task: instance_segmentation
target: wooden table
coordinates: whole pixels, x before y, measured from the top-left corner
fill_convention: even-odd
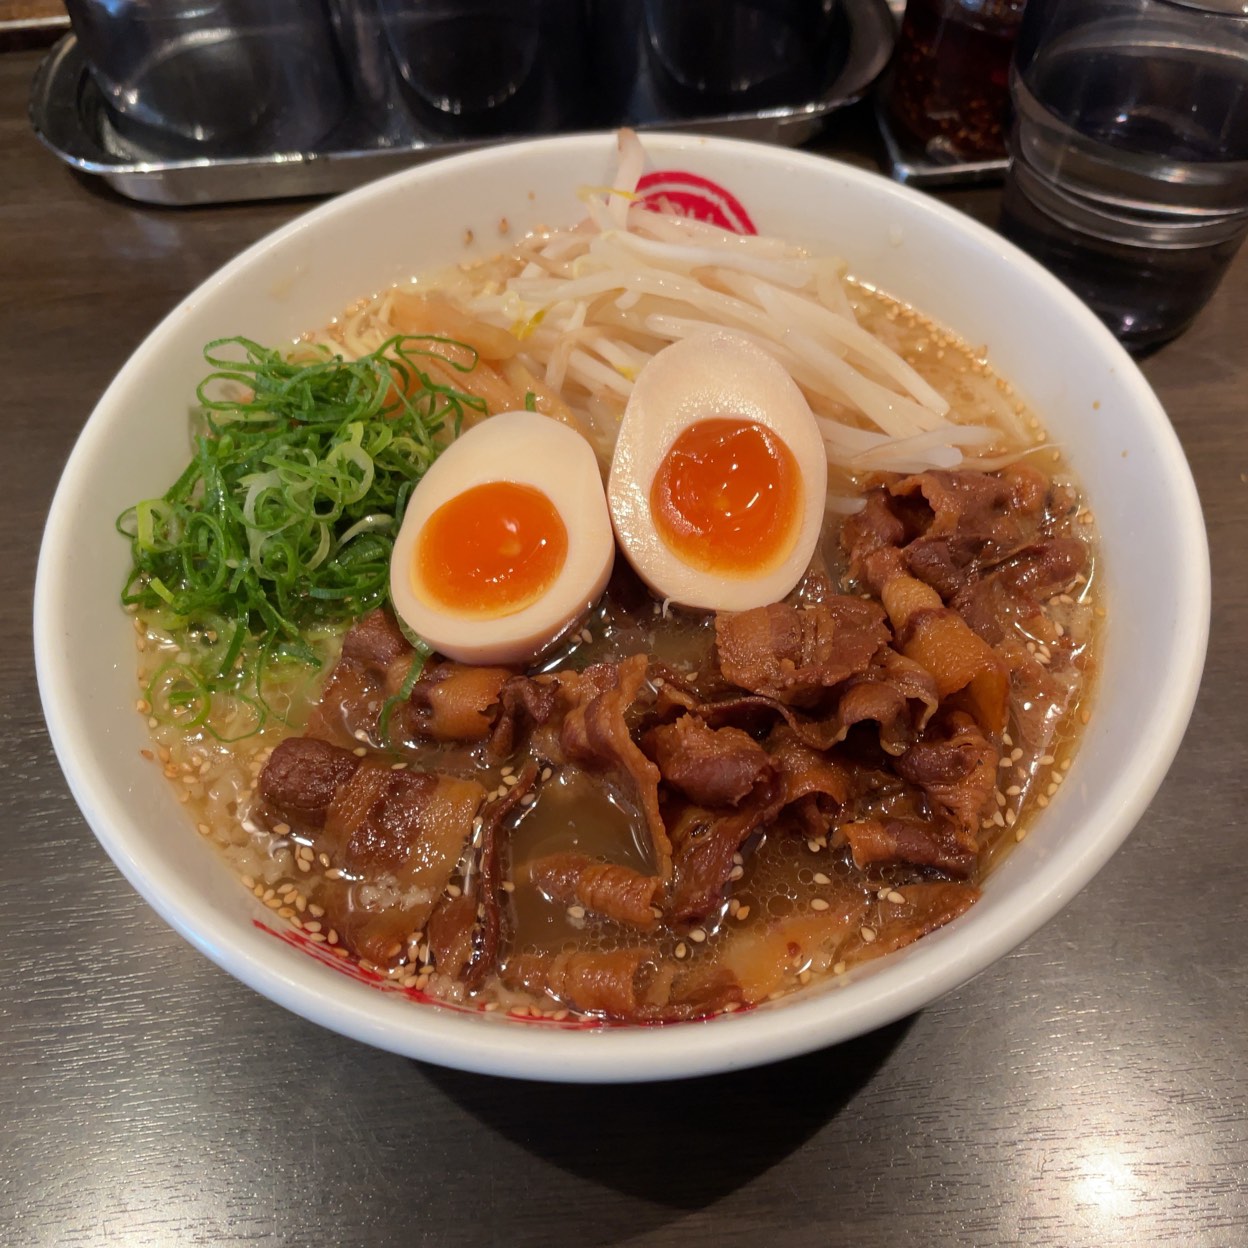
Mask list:
[[[66,789],[45,733],[35,686],[29,620],[39,535],[61,466],[100,391],[158,318],[220,264],[305,206],[284,202],[186,211],[143,209],[75,179],[36,143],[25,122],[25,93],[37,56],[18,52],[0,58],[0,379],[0,623],[0,728],[3,859],[0,1103],[0,1242],[9,1245],[287,1244],[304,1245],[581,1243],[795,1245],[1248,1245],[1248,899],[1244,808],[1248,687],[1248,251],[1191,332],[1144,363],[1182,438],[1203,496],[1213,553],[1214,617],[1207,672],[1190,733],[1169,778],[1128,844],[1059,918],[981,977],[920,1014],[849,1044],[759,1071],[677,1085],[595,1089],[515,1083],[445,1071],[372,1050],[312,1026],[263,1000],[193,951],[144,905],[99,849]],[[950,197],[982,216],[994,212],[994,191]]]

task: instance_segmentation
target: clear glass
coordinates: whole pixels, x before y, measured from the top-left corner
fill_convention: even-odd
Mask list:
[[[340,120],[347,102],[331,26],[320,0],[65,0],[73,29],[119,134],[139,147],[166,156],[240,156],[272,151],[299,151],[314,145]]]
[[[1011,72],[1011,162],[1003,204],[1002,229],[1079,293],[1129,348],[1148,349],[1182,332],[1208,300],[1248,230],[1248,15],[1209,0],[1031,0],[1026,10]]]

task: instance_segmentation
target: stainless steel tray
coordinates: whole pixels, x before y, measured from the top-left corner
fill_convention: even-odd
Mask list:
[[[346,137],[311,151],[284,152],[237,158],[171,160],[142,152],[115,132],[72,33],[56,45],[38,69],[31,88],[30,120],[39,138],[56,156],[81,173],[98,178],[127,198],[154,204],[183,205],[319,195],[340,192],[421,161],[529,135],[454,142],[426,140],[390,144],[361,121],[350,121],[334,133]],[[819,98],[791,107],[693,118],[662,114],[630,122],[639,129],[663,129],[730,135],[786,145],[802,144],[822,131],[833,113],[863,97],[887,65],[895,39],[895,22],[886,0],[845,0],[841,7],[849,29],[846,57]]]
[[[874,103],[877,124],[886,150],[890,174],[896,181],[924,189],[965,185],[991,184],[1003,180],[1009,164],[1008,159],[994,159],[978,161],[936,161],[906,145],[891,125],[882,95],[877,91]]]

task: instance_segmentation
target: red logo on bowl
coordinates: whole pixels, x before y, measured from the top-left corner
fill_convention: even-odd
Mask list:
[[[740,234],[756,234],[757,230],[745,209],[733,195],[721,186],[701,176],[681,171],[657,171],[645,175],[638,181],[637,190],[641,204],[655,211],[671,213],[710,223]]]

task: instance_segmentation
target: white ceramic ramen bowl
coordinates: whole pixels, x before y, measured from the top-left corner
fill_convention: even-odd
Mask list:
[[[255,925],[269,916],[197,834],[160,770],[140,756],[147,730],[134,709],[134,630],[117,603],[129,552],[114,532],[113,519],[134,500],[162,492],[187,461],[186,417],[209,339],[238,334],[275,344],[326,322],[354,299],[460,258],[488,254],[530,227],[579,220],[578,187],[609,184],[616,164],[613,136],[597,134],[499,147],[421,166],[326,203],[247,250],[183,301],[135,353],[97,405],[66,467],[46,528],[35,596],[37,668],[50,734],[74,795],[104,848],[157,912],[207,956],[276,1003],[348,1036],[415,1058],[492,1074],[573,1081],[626,1081],[689,1076],[752,1066],[841,1041],[907,1015],[969,979],[1031,935],[1086,885],[1128,834],[1162,781],[1189,719],[1205,654],[1209,606],[1208,552],[1198,500],[1183,454],[1159,403],[1131,360],[1085,307],[1045,271],[988,230],[918,192],[813,155],[719,139],[652,135],[644,139],[652,166],[705,178],[730,194],[671,179],[673,193],[695,193],[724,214],[747,213],[758,229],[845,256],[855,272],[989,349],[991,361],[1034,406],[1086,487],[1100,527],[1107,618],[1095,711],[1065,785],[989,881],[980,902],[952,924],[888,958],[764,1008],[699,1024],[575,1031],[418,1004],[339,973]]]

